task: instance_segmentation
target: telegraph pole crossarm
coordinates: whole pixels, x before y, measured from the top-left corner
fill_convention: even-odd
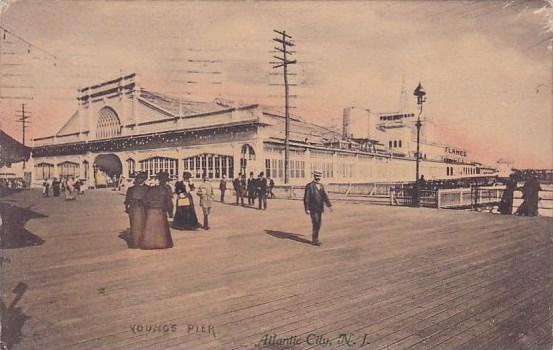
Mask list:
[[[278,47],[274,47],[277,51],[282,53],[282,56],[272,56],[278,61],[270,63],[273,64],[273,69],[283,67],[283,76],[285,92],[285,149],[284,172],[284,183],[288,185],[289,179],[289,135],[290,131],[289,110],[289,100],[290,96],[289,93],[288,72],[288,65],[296,64],[296,60],[290,60],[288,57],[296,52],[288,50],[288,47],[292,47],[296,45],[290,40],[293,38],[284,31],[272,30],[280,36],[272,39],[282,45],[282,48]]]
[[[16,117],[17,117],[16,121],[17,123],[21,123],[22,127],[22,143],[25,147],[26,143],[26,130],[28,126],[30,123],[29,119],[31,118],[31,115],[29,111],[25,109],[26,105],[23,103],[21,106],[21,110],[17,111]],[[25,162],[23,162],[23,169],[25,169]]]

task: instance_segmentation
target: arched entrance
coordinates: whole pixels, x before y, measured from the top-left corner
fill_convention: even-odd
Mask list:
[[[247,144],[243,144],[241,148],[240,163],[240,173],[244,174],[244,176],[247,172],[248,159],[249,160],[255,160],[255,151],[253,147],[251,145]]]
[[[121,161],[117,155],[113,154],[99,154],[95,159],[93,165],[94,171],[94,175],[95,187],[111,187],[116,185],[122,173],[122,165]]]

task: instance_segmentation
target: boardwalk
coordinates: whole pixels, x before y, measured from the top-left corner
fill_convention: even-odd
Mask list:
[[[552,263],[552,219],[511,217],[481,213],[398,207],[372,206],[360,203],[336,202],[334,212],[325,216],[321,235],[323,247],[315,247],[305,243],[310,237],[310,223],[299,201],[271,200],[267,212],[216,203],[210,224],[213,230],[192,232],[173,231],[175,248],[162,251],[129,250],[119,236],[127,229],[128,223],[121,204],[123,197],[114,191],[91,191],[76,201],[66,202],[59,198],[40,199],[36,192],[23,192],[4,200],[23,208],[28,206],[24,233],[37,245],[3,250],[1,282],[4,319],[3,340],[13,343],[13,349],[78,349],[87,350],[110,349],[343,349],[462,349],[466,350],[551,349]],[[18,292],[21,300],[13,300]]]

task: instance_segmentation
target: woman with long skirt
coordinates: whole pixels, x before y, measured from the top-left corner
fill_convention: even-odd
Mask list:
[[[540,186],[539,182],[535,176],[532,173],[526,181],[522,189],[523,197],[523,202],[517,210],[515,215],[530,216],[538,216],[539,192],[542,190]]]
[[[70,176],[67,180],[65,187],[65,200],[75,200],[76,198],[74,183],[74,180],[72,176]]]
[[[53,191],[53,195],[54,197],[58,197],[60,194],[60,185],[61,185],[60,181],[56,178],[54,177],[52,184]]]
[[[512,174],[506,182],[506,187],[503,193],[501,201],[499,207],[499,213],[506,215],[512,215],[513,205],[514,192],[517,188],[517,184],[516,180]]]
[[[173,247],[173,243],[169,227],[168,216],[172,218],[173,214],[172,191],[167,183],[169,176],[167,172],[160,172],[158,175],[159,185],[149,188],[146,194],[145,206],[146,216],[145,226],[139,241],[139,247],[142,249],[165,249]]]
[[[175,187],[175,192],[177,196],[175,215],[172,225],[173,228],[185,230],[195,230],[200,226],[197,217],[192,196],[192,191],[194,191],[194,185],[190,182],[191,174],[188,172],[184,172],[183,177],[183,181],[176,182]]]
[[[138,248],[139,239],[144,229],[146,218],[145,206],[146,194],[149,188],[143,184],[146,181],[147,177],[146,173],[139,173],[135,178],[135,184],[128,189],[125,200],[125,212],[127,212],[129,216],[130,226],[130,230],[128,240],[128,244],[129,248]]]

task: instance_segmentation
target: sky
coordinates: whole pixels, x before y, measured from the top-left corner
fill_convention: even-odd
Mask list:
[[[368,108],[374,113],[399,111],[401,88],[406,90],[410,110],[415,111],[414,89],[420,81],[428,93],[422,117],[433,122],[433,141],[467,149],[471,158],[492,165],[499,159],[512,161],[519,168],[553,168],[552,7],[549,1],[356,1],[352,2],[250,1],[46,1],[4,0],[0,24],[9,31],[0,40],[0,127],[19,139],[21,131],[14,119],[23,102],[33,115],[28,135],[34,137],[53,135],[76,109],[76,89],[133,72],[138,73],[141,84],[147,89],[197,100],[212,100],[219,97],[244,103],[258,103],[282,109],[283,99],[282,76],[272,67],[275,30],[285,30],[293,37],[296,65],[290,67],[293,113],[306,120],[328,126],[341,126],[343,107],[354,106]]]

